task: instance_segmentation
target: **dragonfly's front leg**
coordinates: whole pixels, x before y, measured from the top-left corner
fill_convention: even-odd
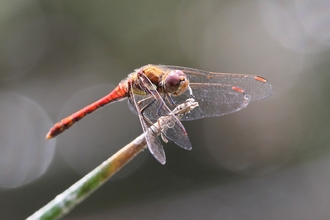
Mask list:
[[[164,98],[164,101],[166,98],[169,102],[171,104],[176,107],[177,106],[172,98],[168,93]]]

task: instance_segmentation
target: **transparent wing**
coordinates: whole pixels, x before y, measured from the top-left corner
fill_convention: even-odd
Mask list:
[[[168,123],[163,131],[163,135],[168,139],[172,141],[179,146],[189,151],[192,147],[188,136],[186,131],[184,127],[180,121],[171,110],[164,101],[162,97],[153,86],[149,79],[144,75],[142,74],[142,78],[140,86],[144,88],[149,96],[133,95],[136,97],[134,102],[140,102],[141,100],[145,100],[145,105],[149,105],[142,113],[151,123],[155,123],[161,116],[166,116]],[[132,102],[130,100],[129,105],[133,112],[138,113],[138,105],[132,105]],[[150,112],[152,112],[153,117],[149,119]]]
[[[210,84],[210,86],[223,85],[230,85],[238,87],[242,89],[251,97],[250,101],[254,101],[258,100],[263,99],[269,96],[273,93],[273,86],[265,79],[259,76],[253,75],[238,74],[222,73],[218,73],[201,70],[191,68],[176,66],[163,65],[159,65],[160,68],[164,69],[164,71],[168,71],[177,69],[183,71],[187,76],[190,81],[191,85],[194,85],[196,89],[200,84]]]
[[[138,99],[133,92],[132,85],[133,84],[129,83],[130,89],[129,88],[130,94],[129,101],[130,105],[134,106],[135,112],[138,116],[144,133],[145,133],[145,136],[148,148],[151,153],[161,164],[165,164],[166,162],[166,156],[162,145],[158,139],[157,131],[152,131],[147,124],[142,114],[141,113],[140,108],[138,104]]]
[[[152,123],[154,123],[162,116],[166,116],[167,120],[166,129],[162,130],[163,134],[167,139],[172,141],[182,148],[189,150],[192,148],[189,138],[184,127],[180,121],[166,104],[161,96],[147,77],[143,74],[141,74],[140,83],[142,84],[138,85],[147,92],[148,96],[142,95],[138,95],[131,92],[131,97],[129,103],[129,105],[132,111],[138,114],[143,128],[146,132],[148,147],[153,155],[159,162],[163,164],[166,162],[165,155],[163,148],[161,144],[157,138],[157,132],[154,132],[148,129]],[[156,111],[152,114],[154,115],[153,119],[148,117],[150,111]],[[141,114],[141,109],[145,107],[147,106],[142,112]],[[131,88],[130,91],[134,91]]]
[[[247,106],[250,101],[260,100],[269,96],[273,93],[273,87],[268,81],[261,77],[252,75],[220,73],[214,73],[206,71],[184,67],[175,66],[159,65],[158,67],[163,69],[166,72],[172,70],[181,70],[186,74],[190,82],[190,86],[193,92],[194,97],[199,104],[199,107],[189,114],[185,115],[181,120],[193,120],[206,117],[212,117],[219,116],[235,112]],[[181,103],[191,96],[187,90],[186,92],[178,96],[173,96],[171,97],[176,105]],[[151,109],[145,113],[150,118],[156,118],[155,112]],[[172,108],[175,106],[167,99],[165,99],[165,103]]]

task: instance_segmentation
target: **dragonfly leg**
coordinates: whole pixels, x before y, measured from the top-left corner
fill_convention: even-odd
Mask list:
[[[140,110],[142,116],[144,121],[151,126],[153,123],[150,119],[143,114],[144,111],[157,100],[153,99],[155,100],[150,101],[147,105],[143,106]],[[161,136],[162,140],[166,143],[170,142],[169,141],[166,137],[164,131],[162,131],[162,128],[160,123],[158,120],[159,129],[160,127]],[[144,99],[139,101],[137,104],[140,106],[142,103],[152,98],[153,97],[148,97]],[[151,131],[155,134],[156,134],[160,131],[155,131],[152,126],[151,129]],[[157,137],[157,141],[160,142],[158,138]]]
[[[173,106],[174,107],[172,108],[177,107],[177,105],[174,101],[172,97],[173,96],[171,96],[168,94],[166,94],[163,99],[164,101],[167,100],[169,101],[167,102]],[[161,104],[158,109],[158,110],[157,114],[160,115],[160,111],[162,106]]]
[[[177,106],[172,98],[169,94],[165,94],[163,100],[165,101],[167,99],[169,103],[170,104],[174,107],[175,107]],[[163,108],[164,103],[162,102],[160,106],[158,108],[157,113],[160,117],[161,115],[161,111],[160,113],[162,106]]]
[[[171,96],[167,94],[164,98],[164,100],[167,99],[169,100],[169,104],[170,103],[174,106],[176,107],[177,106]]]
[[[194,96],[191,88],[190,85],[188,87],[189,93],[191,97],[191,98],[195,99],[195,96]]]
[[[151,99],[152,99],[151,95],[150,97],[148,97],[139,101],[137,102],[139,103],[137,103],[140,108],[141,106],[140,111],[142,113],[156,101],[155,99],[152,100],[144,106],[142,108],[141,105],[142,103],[147,101]]]
[[[151,120],[150,122],[150,119],[143,114],[144,111],[157,100],[153,99],[155,100],[150,101],[147,105],[143,106],[140,110],[142,116],[144,120],[147,124],[151,125],[153,124]],[[159,127],[161,132],[161,137],[164,142],[167,143],[170,141],[167,139],[165,134],[164,131],[161,130],[164,128],[162,128],[160,123],[158,122]],[[139,101],[138,103],[139,107],[143,101],[144,102],[150,99],[152,97],[149,97]],[[155,130],[151,129],[153,133],[158,133],[158,131],[153,131]],[[162,106],[161,104],[160,107],[158,109],[159,113]],[[157,139],[159,142],[158,138]]]

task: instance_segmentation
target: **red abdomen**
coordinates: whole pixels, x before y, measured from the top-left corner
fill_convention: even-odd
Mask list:
[[[61,133],[65,130],[72,126],[73,124],[81,119],[87,115],[93,112],[99,108],[107,104],[126,98],[128,93],[126,84],[128,83],[124,81],[124,82],[120,83],[113,91],[104,97],[97,101],[87,106],[82,109],[63,119],[55,124],[46,135],[46,139],[49,139],[54,137]]]

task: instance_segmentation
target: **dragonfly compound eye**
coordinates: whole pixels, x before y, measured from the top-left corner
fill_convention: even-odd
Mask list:
[[[171,70],[167,76],[165,80],[165,88],[166,92],[170,93],[174,95],[179,95],[183,93],[186,89],[188,87],[189,83],[188,79],[187,79],[185,74],[180,70]]]

